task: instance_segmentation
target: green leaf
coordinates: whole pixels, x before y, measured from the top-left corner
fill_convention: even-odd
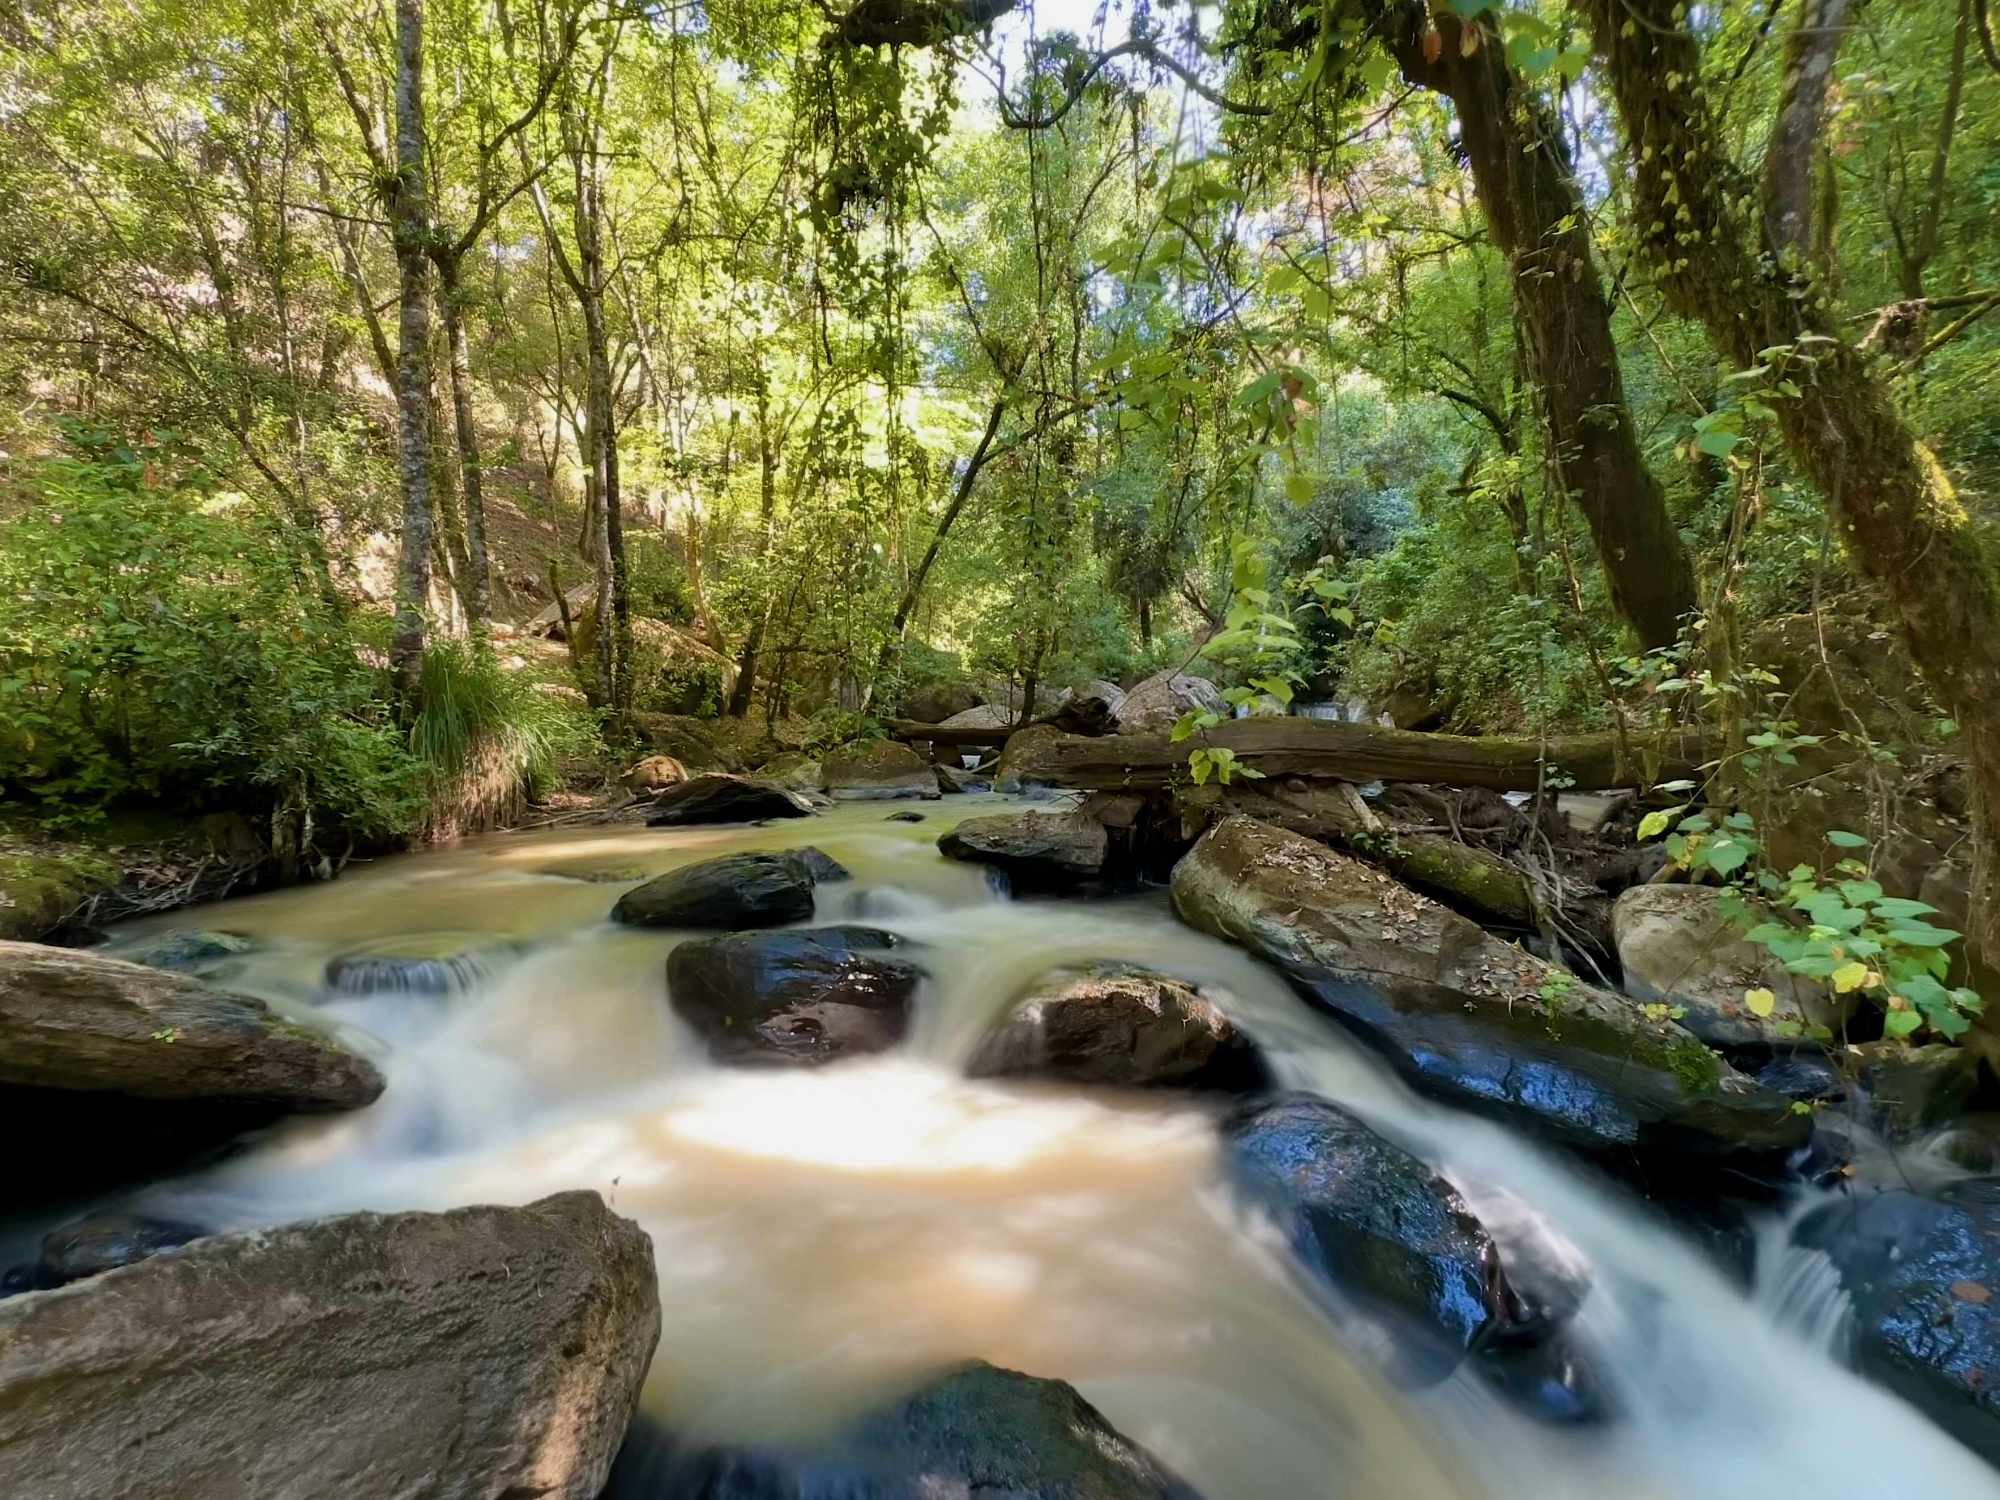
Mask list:
[[[1921,1026],[1923,1018],[1917,1011],[1908,1009],[1887,1011],[1884,1018],[1884,1031],[1888,1036],[1899,1038],[1909,1036]]]
[[[1958,939],[1962,935],[1955,931],[1935,927],[1928,924],[1907,924],[1889,929],[1888,939],[1908,947],[1927,948],[1941,948]]]
[[[1667,830],[1676,815],[1683,811],[1688,804],[1682,803],[1672,807],[1651,812],[1643,817],[1638,827],[1637,838],[1642,842],[1657,836]]]
[[[1894,920],[1923,917],[1936,914],[1938,909],[1924,902],[1903,898],[1882,897],[1873,902],[1874,913],[1883,919]]]
[[[1847,993],[1861,987],[1866,982],[1869,972],[1867,966],[1857,961],[1849,961],[1834,969],[1830,977],[1836,993]]]
[[[1285,497],[1294,505],[1301,506],[1311,503],[1316,492],[1315,481],[1308,475],[1297,471],[1286,475],[1284,482]]]
[[[1858,848],[1867,847],[1869,840],[1857,834],[1844,830],[1828,830],[1825,835],[1826,841],[1842,848]]]
[[[1773,991],[1767,988],[1759,987],[1746,990],[1743,997],[1745,1006],[1755,1017],[1768,1018],[1775,1008],[1776,997]]]

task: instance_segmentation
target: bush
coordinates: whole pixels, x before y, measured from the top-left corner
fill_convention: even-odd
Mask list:
[[[218,492],[202,469],[165,439],[127,447],[96,433],[75,432],[71,455],[48,461],[37,474],[28,510],[0,533],[0,786],[59,819],[90,821],[121,799],[146,798],[251,812],[361,842],[387,840],[406,830],[420,805],[419,769],[385,712],[382,679],[352,621],[324,599],[281,528],[243,496]]]

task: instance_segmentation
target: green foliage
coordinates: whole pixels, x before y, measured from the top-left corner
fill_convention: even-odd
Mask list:
[[[6,788],[58,816],[91,819],[116,802],[137,797],[268,812],[364,841],[391,837],[407,826],[416,805],[415,767],[386,718],[380,674],[363,660],[369,646],[293,567],[277,527],[247,498],[217,489],[208,473],[167,434],[128,446],[100,433],[78,431],[71,455],[49,460],[36,475],[30,510],[0,535],[0,727]]]
[[[595,744],[594,724],[555,695],[540,691],[523,673],[504,670],[491,653],[480,653],[464,642],[446,640],[432,643],[425,654],[420,705],[408,733],[409,751],[423,768],[435,802],[451,798],[467,778],[495,774],[516,778],[535,796],[553,786],[561,759],[588,752]]]

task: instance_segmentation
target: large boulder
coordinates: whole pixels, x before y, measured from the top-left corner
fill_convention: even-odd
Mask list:
[[[1156,733],[1171,730],[1181,717],[1194,708],[1227,715],[1228,706],[1215,684],[1205,678],[1170,669],[1143,680],[1125,693],[1117,713],[1117,728],[1120,733]]]
[[[1724,911],[1725,894],[1717,887],[1648,884],[1631,887],[1618,898],[1613,911],[1613,933],[1628,992],[1642,1001],[1685,1008],[1681,1024],[1705,1043],[1723,1049],[1766,1050],[1786,1043],[1781,1025],[1788,1022],[1794,1037],[1802,1026],[1815,1025],[1837,1031],[1853,1009],[1853,996],[1835,996],[1823,984],[1790,973],[1770,950],[1750,942]],[[1745,992],[1756,988],[1768,989],[1776,999],[1768,1017],[1755,1016],[1744,1004]]]
[[[1066,1083],[1130,1087],[1167,1086],[1245,1092],[1262,1086],[1270,1076],[1257,1048],[1214,1003],[1193,986],[1172,977],[1133,967],[1096,966],[1058,970],[1040,977],[982,1043],[966,1067],[970,1076],[1044,1079]]]
[[[996,704],[984,704],[968,709],[940,722],[939,727],[956,730],[998,730],[997,741],[1002,741],[1015,722],[1016,716],[1010,709]]]
[[[669,755],[655,754],[644,757],[624,772],[620,779],[630,791],[641,795],[653,793],[687,780],[689,771],[681,761]]]
[[[656,797],[646,820],[649,826],[676,826],[752,822],[770,818],[790,818],[810,815],[813,809],[803,796],[763,781],[721,773],[706,773],[665,789]]]
[[[698,1032],[717,1061],[757,1065],[817,1065],[885,1050],[899,1042],[907,1029],[912,1001],[924,974],[916,965],[893,955],[903,942],[891,933],[863,927],[839,926],[684,941],[667,957],[669,997],[674,1010]]]
[[[676,759],[692,773],[711,771],[738,772],[745,768],[741,755],[717,721],[686,715],[639,711],[631,715],[632,720],[650,751]]]
[[[948,858],[989,865],[1005,872],[1020,888],[1059,889],[1101,876],[1110,844],[1103,823],[1075,813],[1014,812],[967,818],[938,839],[938,848]]]
[[[1860,1370],[1903,1396],[1992,1463],[2000,1464],[2000,1178],[1984,1177],[1960,1181],[1929,1197],[1898,1189],[1826,1204],[1807,1215],[1793,1232],[1798,1243],[1828,1254],[1852,1303],[1853,1351]]]
[[[704,1447],[636,1437],[620,1457],[604,1500],[921,1500],[970,1500],[1197,1500],[1196,1493],[1113,1427],[1068,1384],[972,1362],[952,1372],[895,1406],[867,1415],[818,1451]]]
[[[1291,1095],[1249,1112],[1230,1123],[1227,1137],[1233,1169],[1249,1192],[1272,1208],[1300,1260],[1318,1277],[1365,1308],[1392,1318],[1396,1362],[1409,1379],[1441,1380],[1505,1321],[1508,1300],[1496,1244],[1460,1195],[1420,1160],[1384,1139],[1342,1108],[1321,1100]]]
[[[817,791],[820,785],[822,770],[819,760],[802,751],[787,751],[763,763],[756,771],[757,779],[791,792],[802,793]]]
[[[837,801],[919,798],[936,799],[940,794],[932,765],[909,746],[893,740],[879,740],[851,745],[826,753],[821,762],[821,788]]]
[[[922,683],[905,689],[899,705],[902,717],[917,722],[935,724],[944,722],[980,704],[981,698],[977,688],[965,681],[945,679]]]
[[[655,878],[621,895],[610,914],[613,921],[632,926],[734,930],[782,925],[813,915],[815,878],[807,860],[796,854],[747,853],[727,855],[686,866]]]
[[[46,1500],[132,1500],[156,1496],[253,1496],[277,1500],[330,1496],[538,1496],[590,1500],[602,1490],[661,1329],[649,1238],[590,1193],[567,1193],[522,1208],[476,1207],[445,1213],[359,1214],[270,1231],[207,1238],[90,1280],[0,1303],[0,1493]]]
[[[1782,1153],[1804,1142],[1810,1126],[1786,1099],[1754,1086],[1676,1023],[1646,1018],[1629,1000],[1589,987],[1376,871],[1295,834],[1239,816],[1215,824],[1176,866],[1172,878],[1173,907],[1187,924],[1242,945],[1278,967],[1302,993],[1380,1049],[1414,1086],[1459,1104],[1534,1125],[1585,1150],[1705,1155]]]
[[[385,1085],[375,1066],[316,1029],[280,1018],[258,999],[211,988],[187,976],[84,952],[25,943],[0,942],[0,1084],[162,1101],[200,1101],[268,1105],[303,1111],[341,1110],[368,1105]]]

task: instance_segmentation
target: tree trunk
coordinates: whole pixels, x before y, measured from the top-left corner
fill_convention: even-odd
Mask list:
[[[490,643],[491,608],[489,562],[485,526],[480,450],[472,403],[472,381],[469,352],[464,323],[460,256],[454,252],[434,256],[439,281],[438,294],[448,349],[452,406],[459,464],[466,561],[462,592],[474,643],[482,649]]]
[[[1614,606],[1646,648],[1671,644],[1698,601],[1692,565],[1666,508],[1664,492],[1643,458],[1624,392],[1610,315],[1595,263],[1587,212],[1548,110],[1518,80],[1506,63],[1503,44],[1490,25],[1439,11],[1435,24],[1443,42],[1432,59],[1423,43],[1431,22],[1422,6],[1403,5],[1390,14],[1392,48],[1407,81],[1450,96],[1459,115],[1461,136],[1489,230],[1509,261],[1534,375],[1541,388],[1557,474],[1589,524]]]
[[[771,431],[767,376],[760,370],[757,391],[760,491],[759,536],[757,558],[760,564],[768,559],[773,538],[778,450]],[[766,598],[748,630],[738,661],[738,675],[727,706],[728,717],[739,718],[747,716],[753,693],[759,653],[771,612],[771,599],[767,589]]]
[[[1813,178],[1825,101],[1850,10],[1851,0],[1808,0],[1802,21],[1788,41],[1783,93],[1765,159],[1764,191],[1766,242],[1775,253],[1805,260],[1813,241]]]
[[[1703,322],[1720,351],[1744,369],[1776,360],[1802,390],[1795,398],[1767,395],[1793,460],[1822,493],[1855,564],[1882,587],[1900,615],[1915,663],[1959,725],[1970,763],[1977,853],[1968,938],[1974,959],[1990,973],[2000,961],[2000,863],[1991,839],[2000,799],[2000,591],[1989,550],[1941,467],[1905,422],[1885,381],[1841,334],[1839,318],[1802,273],[1766,260],[1747,182],[1726,151],[1700,92],[1700,50],[1673,0],[1587,0],[1587,12],[1628,137],[1640,243],[1674,312]]]
[[[430,397],[428,211],[423,153],[424,138],[422,41],[424,0],[397,0],[396,149],[397,179],[391,204],[393,235],[400,276],[398,387],[399,471],[403,506],[400,563],[389,659],[404,714],[413,714],[420,697],[430,570],[431,518],[429,487],[429,401]]]

